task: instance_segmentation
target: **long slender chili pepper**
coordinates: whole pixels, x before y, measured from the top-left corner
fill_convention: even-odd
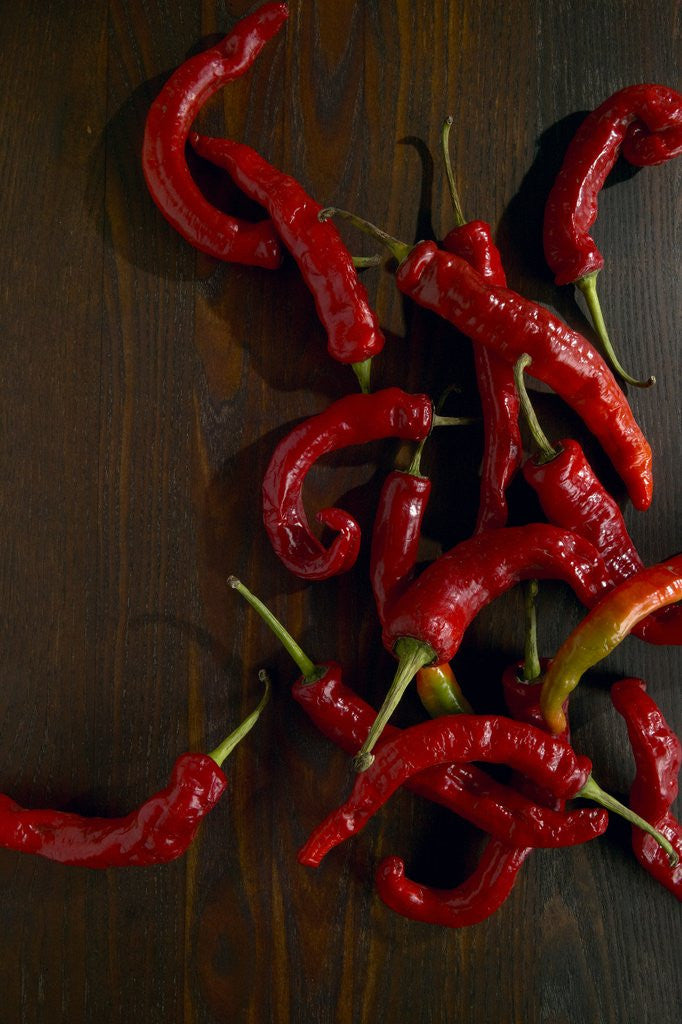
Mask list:
[[[350,569],[356,560],[361,540],[360,528],[355,520],[341,509],[329,508],[318,512],[316,519],[338,533],[328,549],[311,533],[303,504],[302,491],[305,477],[318,458],[332,451],[389,437],[420,441],[428,435],[433,426],[462,421],[435,415],[429,396],[408,394],[398,388],[388,388],[371,394],[355,394],[339,399],[322,412],[299,424],[277,445],[265,474],[263,485],[263,522],[274,550],[286,567],[304,579],[323,579]]]
[[[524,478],[536,492],[544,512],[550,522],[579,534],[595,545],[602,558],[613,586],[641,571],[644,565],[628,532],[619,506],[597,478],[578,443],[571,439],[564,439],[553,446],[546,437],[537,419],[523,381],[523,370],[533,362],[525,354],[516,364],[515,375],[522,408],[531,433],[539,449],[539,457],[525,461],[522,471]],[[633,634],[653,644],[682,645],[682,606],[663,609],[634,626]]]
[[[647,386],[655,382],[653,376],[642,382],[625,372],[618,361],[604,324],[596,289],[596,278],[604,263],[604,259],[589,233],[598,213],[598,196],[621,150],[627,158],[640,165],[662,162],[682,151],[682,95],[662,85],[642,84],[627,87],[612,95],[586,117],[568,147],[563,164],[549,195],[545,209],[543,235],[545,255],[558,285],[573,283],[584,293],[593,322],[613,370],[631,385]],[[662,145],[656,145],[657,136]]]
[[[121,819],[87,818],[73,813],[51,810],[23,808],[5,795],[0,795],[0,846],[22,852],[36,854],[61,863],[96,868],[119,866],[144,866],[168,862],[182,855],[193,841],[201,821],[219,800],[228,782],[220,766],[231,751],[255,723],[268,698],[270,686],[265,673],[260,673],[267,690],[254,712],[210,754],[186,753],[177,758],[172,768],[168,785],[143,803],[139,808]]]
[[[379,327],[377,316],[370,306],[365,288],[359,280],[352,258],[332,222],[321,222],[318,218],[321,207],[295,179],[281,172],[250,147],[230,140],[210,138],[194,134],[190,140],[196,152],[213,163],[225,168],[244,192],[267,209],[281,239],[296,261],[313,296],[319,317],[327,332],[328,355],[340,362],[353,364],[364,390],[369,391],[370,360],[383,349],[385,339]]]
[[[532,726],[498,715],[461,715],[444,717],[412,726],[382,745],[370,767],[356,778],[351,795],[315,829],[298,854],[299,862],[316,867],[331,849],[359,831],[400,786],[420,772],[438,765],[482,760],[506,764],[524,774],[556,796],[565,798],[582,797],[595,800],[646,830],[666,851],[672,864],[677,863],[677,855],[668,840],[643,819],[602,790],[592,777],[590,759],[576,754],[566,742]]]
[[[440,250],[433,242],[421,242],[412,248],[352,214],[330,208],[319,214],[322,219],[338,214],[388,247],[400,264],[395,278],[400,290],[419,304],[439,314],[474,342],[492,349],[513,365],[526,351],[533,360],[535,376],[549,385],[581,417],[603,446],[626,485],[636,509],[644,510],[650,506],[653,490],[650,447],[638,426],[626,399],[604,360],[584,337],[571,329],[543,307],[526,299],[509,289],[492,286],[457,255]]]
[[[481,609],[517,583],[530,578],[556,578],[568,583],[583,603],[593,606],[604,591],[604,570],[597,552],[590,543],[570,532],[544,524],[491,530],[459,543],[426,568],[389,608],[383,627],[383,642],[386,649],[395,653],[399,661],[395,677],[365,744],[355,760],[356,769],[362,771],[371,763],[371,750],[413,676],[424,664],[450,662],[458,649],[465,631]]]
[[[223,213],[206,200],[192,178],[185,156],[185,147],[191,126],[203,105],[224,85],[242,75],[250,68],[266,43],[277,33],[288,16],[288,9],[285,3],[271,1],[240,21],[220,43],[186,61],[174,72],[152,104],[146,121],[142,153],[142,166],[148,188],[161,213],[188,242],[198,249],[221,260],[274,269],[281,264],[281,247],[274,227],[270,219],[254,225]]]
[[[475,369],[482,410],[484,442],[481,470],[480,499],[475,531],[504,526],[508,516],[506,491],[521,462],[522,447],[518,421],[519,402],[509,362],[490,349],[476,345],[473,352]],[[457,225],[443,238],[442,248],[461,257],[490,284],[506,288],[507,283],[499,252],[493,240],[491,226],[482,221],[465,221],[456,187],[449,155],[448,141],[452,118],[448,117],[443,125],[442,144],[446,173]]]
[[[554,733],[562,732],[565,720],[562,705],[578,684],[583,674],[614,650],[639,622],[652,612],[682,600],[682,554],[659,564],[646,568],[623,582],[603,597],[566,639],[554,658],[544,680],[541,698],[542,711],[550,728]]]
[[[605,814],[593,808],[557,814],[540,807],[518,792],[498,782],[473,765],[463,764],[432,768],[408,781],[408,788],[419,795],[442,805],[508,844],[526,844],[539,847],[555,847],[578,844],[603,832],[607,823]],[[322,733],[348,753],[356,753],[368,733],[376,712],[343,682],[341,668],[336,662],[313,663],[273,614],[238,580],[232,576],[228,582],[247,600],[277,636],[302,673],[292,687],[292,695]],[[387,738],[400,735],[400,729],[388,727]]]
[[[611,696],[615,707],[625,720],[635,761],[636,772],[630,792],[630,806],[638,813],[650,820],[660,832],[666,836],[678,853],[682,856],[682,825],[669,810],[678,795],[678,778],[682,761],[682,744],[665,719],[660,709],[646,691],[646,685],[642,680],[633,678],[620,681],[611,688]],[[656,842],[637,829],[633,829],[632,836],[633,849],[639,862],[648,872],[682,901],[682,864],[672,867]]]

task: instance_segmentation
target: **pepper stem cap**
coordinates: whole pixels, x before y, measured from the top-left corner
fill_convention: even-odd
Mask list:
[[[360,385],[361,392],[367,395],[370,391],[372,357],[351,364],[354,372]]]

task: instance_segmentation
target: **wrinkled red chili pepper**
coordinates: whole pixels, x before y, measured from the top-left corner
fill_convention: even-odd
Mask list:
[[[477,826],[507,842],[542,847],[554,847],[577,844],[598,834],[606,828],[606,816],[595,809],[583,809],[560,815],[541,809],[517,791],[501,784],[473,765],[462,764],[433,768],[409,780],[408,789],[446,807]],[[239,591],[275,633],[302,672],[292,689],[292,695],[322,733],[348,753],[355,753],[363,742],[375,717],[375,711],[343,682],[341,667],[333,661],[315,665],[272,614],[241,582],[231,576],[229,584]],[[400,730],[388,727],[387,737],[400,736]]]
[[[596,278],[605,260],[588,232],[597,218],[599,194],[622,148],[626,158],[639,165],[663,162],[682,151],[682,95],[664,86],[651,84],[628,86],[612,95],[586,117],[568,147],[562,167],[549,194],[545,209],[543,233],[545,256],[558,285],[575,283],[585,295],[594,324],[613,369],[629,383],[644,386],[654,382],[654,377],[640,382],[624,371],[617,360],[603,321],[596,290]]]
[[[317,520],[339,533],[327,550],[310,530],[302,500],[302,489],[306,475],[317,460],[324,454],[350,446],[390,437],[418,441],[427,437],[433,425],[449,421],[434,415],[432,402],[428,396],[408,394],[397,387],[371,393],[350,395],[333,402],[328,408],[298,425],[277,445],[265,474],[263,485],[263,521],[274,550],[286,567],[304,579],[324,579],[350,569],[356,560],[361,540],[360,527],[349,514],[338,508],[325,509],[317,513]]]
[[[628,403],[605,362],[588,341],[545,309],[510,290],[492,286],[457,255],[440,250],[433,242],[421,242],[412,248],[346,211],[328,208],[319,215],[324,219],[338,214],[387,246],[399,262],[396,278],[399,289],[419,304],[439,314],[474,342],[492,349],[513,365],[525,352],[533,359],[535,376],[546,383],[573,408],[600,442],[624,481],[636,508],[643,510],[650,506],[653,490],[650,447],[637,424]]]
[[[532,361],[525,355],[518,362],[515,370],[517,387],[530,432],[539,448],[539,458],[526,460],[522,471],[525,479],[535,491],[548,520],[558,526],[574,531],[593,543],[601,556],[610,579],[610,585],[615,585],[641,571],[644,565],[628,532],[619,506],[597,478],[588,462],[580,445],[572,439],[562,439],[555,447],[548,441],[536,417],[523,382],[523,370]],[[653,644],[682,645],[682,606],[663,609],[634,626],[633,634]]]
[[[254,712],[209,755],[198,753],[184,753],[174,763],[168,785],[143,803],[139,808],[123,818],[88,818],[72,813],[53,810],[23,808],[6,795],[0,795],[0,846],[21,852],[36,854],[60,863],[100,869],[117,866],[144,866],[168,862],[182,855],[193,841],[202,819],[215,805],[226,788],[227,780],[221,768],[224,759],[255,723],[268,697],[269,687],[265,673],[260,674],[266,685],[265,695]]]
[[[481,470],[480,498],[475,532],[505,526],[508,514],[506,491],[521,463],[522,447],[518,421],[519,402],[509,362],[490,349],[476,345],[473,352],[475,369],[482,410],[484,442]],[[462,258],[491,285],[506,287],[506,277],[499,252],[493,240],[491,226],[482,221],[466,222],[462,212],[449,157],[448,140],[452,117],[444,122],[442,140],[445,166],[457,225],[443,239],[442,248]]]
[[[327,332],[329,356],[342,363],[359,364],[356,371],[365,391],[369,390],[369,360],[383,349],[385,339],[379,327],[377,316],[370,306],[365,288],[359,280],[352,258],[332,222],[321,222],[318,218],[321,207],[296,180],[278,170],[250,147],[230,140],[210,138],[194,134],[191,139],[193,147],[198,154],[227,170],[246,195],[266,208],[284,244],[295,259],[314,298],[318,315]]]
[[[556,578],[568,583],[583,603],[592,606],[605,590],[604,570],[597,552],[591,544],[573,533],[543,524],[491,530],[461,542],[430,564],[386,610],[383,631],[384,647],[398,656],[399,665],[390,689],[362,750],[355,760],[356,769],[363,771],[371,759],[371,749],[415,673],[425,664],[450,662],[458,649],[465,631],[481,609],[520,581],[533,578]]]
[[[635,761],[636,772],[630,792],[630,804],[633,810],[645,817],[665,836],[682,857],[682,825],[669,810],[678,795],[678,779],[682,758],[682,744],[665,719],[659,707],[647,693],[645,683],[639,679],[624,679],[611,687],[611,696],[615,707],[625,720]],[[655,840],[633,828],[632,839],[633,850],[640,864],[658,881],[671,891],[678,899],[682,901],[682,863],[672,867]]]
[[[570,634],[553,659],[544,680],[541,698],[542,711],[550,728],[555,734],[563,730],[564,724],[563,705],[587,670],[597,664],[617,647],[640,621],[652,612],[682,600],[682,554],[659,564],[643,569],[608,592]]]
[[[220,43],[189,59],[174,72],[152,104],[147,117],[142,152],[142,165],[147,186],[159,210],[177,231],[193,246],[217,259],[274,269],[281,264],[281,248],[271,220],[252,224],[227,215],[216,208],[205,199],[193,179],[186,161],[185,148],[191,126],[203,105],[224,85],[245,73],[251,66],[267,41],[277,33],[288,16],[286,3],[273,2],[262,5],[258,10],[239,21]]]

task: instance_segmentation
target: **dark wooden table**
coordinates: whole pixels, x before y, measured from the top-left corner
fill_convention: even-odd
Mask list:
[[[30,806],[53,806],[101,816],[125,813],[163,783],[178,752],[211,748],[256,704],[260,666],[272,671],[275,697],[260,724],[228,762],[229,790],[186,857],[165,867],[99,873],[0,851],[1,1022],[302,1022],[654,1022],[678,1020],[682,995],[680,905],[634,862],[625,825],[584,847],[532,856],[504,908],[477,927],[454,932],[412,923],[386,910],[372,888],[378,858],[397,852],[418,879],[448,888],[468,875],[481,847],[479,832],[401,793],[359,837],[331,854],[317,872],[299,867],[295,852],[311,828],[348,790],[348,760],[318,735],[288,695],[296,671],[254,615],[224,583],[234,571],[272,605],[314,659],[340,658],[350,682],[371,701],[380,702],[393,668],[382,647],[366,575],[372,509],[397,449],[379,444],[324,460],[306,485],[311,510],[339,501],[359,518],[366,537],[358,564],[349,575],[309,586],[289,576],[268,547],[259,518],[259,487],[271,450],[294,422],[355,389],[352,372],[328,360],[311,299],[290,261],[277,274],[216,263],[192,250],[162,219],[146,190],[139,166],[147,108],[173,68],[233,25],[249,3],[34,1],[3,5],[0,33],[2,60],[1,323],[3,685],[0,709],[0,788]],[[443,236],[453,221],[437,142],[443,117],[454,114],[453,159],[466,213],[493,223],[511,285],[590,333],[572,289],[553,286],[538,240],[542,203],[579,115],[625,84],[651,80],[679,86],[680,12],[675,0],[328,2],[292,0],[289,22],[249,74],[208,105],[203,128],[243,139],[302,182],[321,201],[353,208],[406,240]],[[602,197],[595,235],[607,258],[600,294],[624,363],[636,373],[657,372],[657,388],[628,396],[655,452],[656,496],[649,514],[622,505],[643,558],[652,562],[680,549],[679,209],[680,163],[633,173],[622,168]],[[363,275],[389,339],[375,370],[375,382],[438,392],[451,381],[463,388],[449,411],[478,414],[469,343],[402,300],[387,267]],[[624,673],[643,675],[674,727],[682,731],[679,654],[630,639],[582,684],[573,704],[574,744],[594,759],[602,783],[624,796],[633,771],[624,728],[609,702],[608,685]],[[482,432],[477,426],[440,435],[424,455],[435,486],[425,531],[425,558],[469,535],[475,516]],[[477,618],[455,662],[463,688],[481,711],[499,707],[499,676],[522,646],[521,596],[514,590]],[[624,500],[622,485],[579,421],[553,395],[536,393],[538,410],[551,437],[580,436],[608,486]],[[546,584],[540,598],[540,648],[552,654],[582,613],[567,587]],[[539,514],[519,481],[512,488],[512,519],[518,523]],[[226,202],[239,201],[217,175],[204,184]],[[396,721],[416,721],[421,709],[410,694]],[[372,252],[371,242],[347,232],[355,252]]]

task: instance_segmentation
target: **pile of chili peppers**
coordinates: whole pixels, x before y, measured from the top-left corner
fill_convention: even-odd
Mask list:
[[[410,466],[387,474],[372,529],[369,578],[384,646],[398,660],[395,676],[378,713],[348,686],[336,661],[313,662],[259,599],[234,576],[229,580],[278,636],[300,670],[292,696],[324,734],[353,758],[356,777],[351,793],[313,832],[298,853],[300,863],[315,867],[332,848],[356,834],[401,786],[452,810],[490,835],[472,875],[454,890],[437,890],[408,878],[403,861],[389,856],[376,869],[376,889],[386,905],[409,918],[454,927],[475,924],[502,906],[531,850],[580,844],[605,833],[609,810],[631,821],[633,854],[654,879],[682,899],[682,828],[672,813],[682,748],[643,681],[626,678],[611,689],[614,707],[625,721],[636,769],[628,809],[599,787],[589,760],[570,745],[568,701],[583,674],[631,633],[654,644],[682,645],[682,555],[646,568],[627,532],[622,514],[573,438],[551,443],[542,430],[523,382],[526,369],[546,384],[577,413],[608,454],[637,509],[646,510],[653,496],[652,455],[617,378],[644,385],[620,367],[597,300],[595,281],[604,261],[588,233],[596,217],[599,192],[619,155],[639,167],[660,163],[682,153],[682,96],[663,85],[637,85],[620,90],[584,118],[546,203],[544,252],[558,284],[575,283],[584,293],[604,355],[547,309],[509,289],[490,225],[464,217],[449,161],[450,117],[444,122],[441,142],[456,223],[443,240],[407,245],[348,212],[320,206],[297,182],[240,141],[202,137],[192,127],[206,100],[249,68],[287,20],[285,3],[267,3],[238,23],[222,42],[187,61],[170,77],[149,110],[141,159],[147,185],[161,212],[192,246],[219,259],[276,271],[287,249],[313,295],[331,358],[353,367],[361,392],[348,394],[293,428],[276,446],[262,482],[262,513],[265,532],[282,565],[303,580],[322,580],[351,570],[359,555],[362,528],[343,508],[322,508],[315,517],[334,537],[324,544],[308,520],[303,495],[306,476],[320,457],[343,448],[394,438],[414,445]],[[409,393],[396,386],[371,391],[371,366],[385,339],[357,272],[369,260],[353,259],[333,221],[338,215],[369,234],[396,258],[396,285],[408,299],[442,318],[472,341],[484,436],[479,507],[474,532],[420,570],[418,564],[421,529],[433,485],[421,469],[421,453],[434,427],[470,421],[443,417],[430,395]],[[121,822],[85,821],[67,813],[23,810],[7,797],[0,798],[0,844],[69,862],[96,866],[163,861],[182,853],[226,784],[219,766],[234,737],[209,756],[187,755],[176,762],[169,786]],[[504,712],[480,715],[462,694],[450,665],[474,616],[500,594],[524,583],[527,633],[523,658],[503,673]],[[538,579],[563,580],[589,611],[551,660],[538,657],[534,605]],[[213,207],[195,184],[187,160],[188,148],[226,173],[267,215],[257,223],[244,222]],[[507,491],[518,470],[539,498],[546,521],[508,527]],[[401,731],[388,722],[412,679],[429,719]],[[513,772],[504,784],[474,762],[506,764]],[[521,415],[538,453],[523,460]],[[586,799],[602,806],[566,806],[572,799]]]

